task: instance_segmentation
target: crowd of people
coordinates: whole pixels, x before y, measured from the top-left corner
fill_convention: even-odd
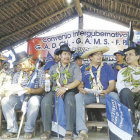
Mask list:
[[[39,114],[39,110],[41,110],[41,115],[43,127],[43,134],[39,137],[44,140],[48,140],[51,136],[52,121],[54,105],[55,95],[58,97],[62,97],[64,102],[64,108],[66,119],[66,133],[63,140],[73,140],[73,130],[76,129],[77,137],[74,139],[79,140],[88,140],[88,128],[86,127],[85,112],[85,105],[93,103],[100,103],[105,104],[105,95],[108,94],[114,98],[118,100],[126,106],[131,110],[131,118],[133,126],[133,135],[132,140],[137,140],[138,138],[136,131],[137,127],[135,123],[135,108],[138,108],[135,105],[135,98],[140,92],[140,67],[139,63],[140,59],[140,46],[134,47],[129,47],[126,49],[114,53],[117,63],[110,65],[102,61],[103,59],[103,54],[110,50],[108,47],[92,47],[81,55],[76,54],[73,61],[70,61],[75,51],[71,51],[67,43],[59,47],[61,48],[55,50],[54,55],[54,61],[46,61],[46,65],[43,61],[40,61],[39,67],[37,71],[37,76],[34,82],[34,88],[28,87],[28,84],[34,72],[35,66],[31,61],[32,56],[29,56],[24,52],[17,54],[17,59],[12,70],[10,69],[8,61],[0,54],[0,90],[2,111],[5,119],[7,123],[7,132],[1,135],[3,139],[6,139],[16,137],[18,132],[18,126],[15,111],[21,109],[24,98],[18,95],[18,91],[17,89],[21,88],[25,91],[25,96],[30,96],[27,103],[28,109],[27,107],[26,122],[24,128],[24,139],[30,139],[33,137],[33,133],[36,120]],[[50,75],[51,87],[50,91],[45,92],[45,77],[46,73]],[[120,138],[110,131],[110,140],[120,140]],[[86,59],[85,58],[90,60],[91,63],[82,65],[82,59]],[[8,88],[7,84],[12,86]],[[14,85],[15,89],[11,89]]]

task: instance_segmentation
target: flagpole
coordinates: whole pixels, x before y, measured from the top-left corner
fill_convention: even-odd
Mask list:
[[[58,140],[59,140],[59,131],[58,118],[58,97],[56,97],[56,114],[57,126],[57,134]]]
[[[128,47],[131,47],[131,42],[133,42],[134,33],[131,21],[130,20],[129,29],[129,40]]]
[[[128,49],[130,46],[130,41],[131,43],[130,39],[131,29],[131,22],[130,20],[129,27],[129,38]]]
[[[30,95],[27,95],[24,100],[23,104],[22,105],[22,109],[21,107],[22,112],[23,112],[21,121],[20,122],[20,126],[18,131],[17,140],[19,140],[20,135],[22,126],[23,125],[24,117],[27,111],[27,103],[30,97]]]

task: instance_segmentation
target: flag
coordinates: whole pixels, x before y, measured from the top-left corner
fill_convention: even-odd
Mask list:
[[[53,56],[48,52],[46,59],[46,63],[44,67],[44,71],[49,70],[51,66],[55,64],[56,62],[54,60]]]
[[[8,60],[12,60],[12,57],[9,53]]]
[[[32,74],[27,86],[28,87],[30,88],[34,88],[35,79],[37,78],[37,73],[39,66],[39,59],[38,57],[34,71]]]
[[[135,46],[140,45],[140,31],[136,31],[135,29],[134,33],[133,42],[137,43],[135,44],[137,45]]]
[[[134,33],[131,21],[130,23],[129,32],[129,41],[133,41]]]
[[[124,105],[117,100],[113,98],[110,95],[106,95],[106,110],[107,116],[108,126],[111,132],[112,132],[116,135],[123,140],[126,140],[127,137],[127,140],[131,140],[131,139],[133,135],[133,128],[131,120],[130,110]]]
[[[129,44],[128,42],[129,47],[136,47],[138,43],[140,46],[140,32],[138,31],[134,31],[133,28],[132,24],[130,21],[129,33],[128,38]]]
[[[64,102],[62,98],[63,97],[56,97],[56,94],[55,97],[55,102],[54,106],[55,104],[53,117],[52,126],[52,131],[56,132],[56,133],[61,135],[64,136],[65,136],[66,130],[66,122],[65,115],[64,106]]]

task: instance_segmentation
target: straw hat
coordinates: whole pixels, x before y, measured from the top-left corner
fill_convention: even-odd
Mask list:
[[[94,46],[91,48],[82,55],[81,58],[88,58],[91,54],[101,51],[104,53],[110,50],[109,49],[109,48],[105,46]]]
[[[0,60],[7,60],[6,56],[5,58],[0,52]]]

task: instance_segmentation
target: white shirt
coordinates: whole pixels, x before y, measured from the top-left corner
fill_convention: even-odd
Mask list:
[[[135,87],[131,84],[133,83],[129,83],[123,80],[127,77],[123,77],[125,76],[122,74],[127,68],[127,67],[122,69],[118,72],[117,79],[116,87],[119,94],[120,92],[123,88],[129,88],[131,90]],[[139,80],[140,82],[140,74],[136,75],[137,74],[134,74],[134,71],[135,71],[138,71],[140,72],[140,67],[139,65],[137,68],[134,68],[130,66],[127,66],[133,69],[133,71],[131,73],[134,80]]]

